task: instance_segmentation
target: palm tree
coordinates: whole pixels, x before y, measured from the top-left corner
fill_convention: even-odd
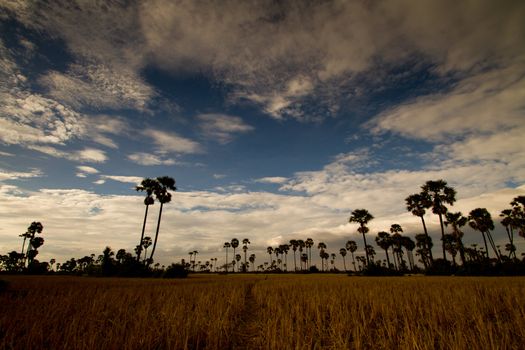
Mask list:
[[[235,258],[236,256],[236,249],[239,245],[239,240],[237,238],[233,238],[231,241],[231,247],[233,248],[233,252]]]
[[[406,249],[409,262],[410,266],[410,269],[413,270],[415,265],[413,257],[413,250],[414,250],[416,246],[414,241],[409,237],[404,236],[403,238],[402,236],[402,246]]]
[[[306,249],[306,245],[305,241],[301,240],[297,240],[298,244],[298,248],[300,253],[300,257],[301,257],[303,250]],[[300,264],[301,271],[303,268],[303,264]],[[305,266],[305,269],[307,269],[307,266]]]
[[[344,269],[346,273],[347,271],[345,257],[347,254],[347,250],[345,248],[341,248],[339,252],[340,254],[343,257]]]
[[[427,234],[422,233],[420,234],[416,234],[415,238],[416,240],[416,247],[418,248],[416,251],[417,255],[421,256],[421,261],[426,269],[431,266],[430,254],[428,253],[431,251],[433,244],[431,239],[430,238]]]
[[[249,239],[248,238],[244,238],[242,241],[243,245],[244,259],[244,264],[245,266],[243,270],[244,270],[245,273],[247,270],[247,255],[248,245],[251,243]]]
[[[443,215],[447,213],[447,208],[445,204],[453,205],[456,200],[456,191],[451,187],[447,186],[447,182],[443,180],[439,180],[435,181],[427,181],[422,187],[423,193],[429,196],[432,203],[432,212],[439,216],[442,238],[442,240],[445,234],[444,232]],[[443,258],[446,262],[446,254],[444,240],[442,246]]]
[[[430,196],[426,193],[423,192],[418,194],[413,194],[409,196],[405,199],[406,205],[407,210],[411,212],[415,216],[420,217],[423,225],[424,233],[427,237],[428,240],[432,240],[431,239],[428,233],[424,218],[425,213],[427,208],[428,209],[432,206],[432,202]],[[428,253],[431,263],[434,263],[431,249]]]
[[[388,268],[390,268],[390,261],[389,257],[388,250],[392,245],[392,242],[391,237],[389,233],[384,231],[379,231],[375,240],[377,245],[381,248],[385,250],[387,261]]]
[[[322,270],[324,273],[324,258],[325,250],[327,247],[325,243],[323,242],[319,242],[317,247],[320,251],[320,255],[322,264]]]
[[[135,187],[136,191],[146,191],[146,196],[144,200],[144,203],[146,207],[141,236],[140,239],[139,244],[137,247],[137,261],[140,261],[140,257],[142,252],[142,244],[144,236],[149,206],[154,204],[154,199],[152,195],[159,186],[158,180],[154,179],[146,178],[142,180],[140,185]]]
[[[452,256],[453,264],[455,266],[456,266],[456,262],[455,258],[457,254],[458,250],[458,243],[454,235],[452,234],[445,234],[444,238],[443,238],[446,251]]]
[[[280,245],[279,248],[282,253],[284,253],[285,259],[285,266],[287,272],[287,256],[289,249],[289,245],[287,244],[282,244],[284,245]]]
[[[296,261],[296,252],[298,248],[298,241],[294,239],[290,240],[290,245],[293,251],[294,257],[294,271],[297,272]]]
[[[225,242],[223,246],[226,250],[226,257],[225,264],[226,272],[228,272],[228,248],[232,247],[231,246],[230,242]]]
[[[305,247],[307,248],[309,256],[308,257],[308,269],[311,265],[312,261],[312,247],[314,246],[314,242],[312,238],[307,238],[305,242]]]
[[[392,224],[390,228],[390,233],[392,234],[391,238],[392,246],[393,244],[394,259],[398,261],[397,265],[399,269],[403,269],[407,267],[402,257],[403,253],[402,248],[402,236],[401,234],[403,231],[402,227],[398,224]]]
[[[352,258],[352,262],[354,269],[354,271],[357,271],[354,257],[354,253],[357,249],[357,245],[355,241],[351,240],[350,240],[346,242],[346,247],[347,251],[350,251]]]
[[[270,257],[270,261],[269,264],[271,264],[272,260],[273,248],[270,246],[268,246],[267,249],[267,253],[268,253]]]
[[[369,255],[367,249],[366,250],[367,245],[365,233],[367,233],[369,230],[366,224],[374,218],[366,209],[355,209],[351,214],[349,221],[350,223],[354,222],[359,223],[360,227],[358,228],[358,232],[362,233],[365,246],[366,262],[368,267],[369,261]]]
[[[301,263],[304,263],[305,269],[307,269],[308,261],[308,254],[306,253],[302,253],[300,257]]]
[[[489,259],[489,255],[488,251],[487,240],[488,239],[490,244],[498,259],[500,259],[498,252],[491,235],[489,231],[494,229],[494,224],[491,217],[490,213],[484,208],[476,208],[470,212],[468,218],[470,227],[476,230],[481,232],[483,237],[486,253],[487,259]]]
[[[198,251],[196,250],[194,250],[193,253],[193,269],[195,273],[195,266],[196,256],[198,255]]]
[[[466,225],[469,219],[463,216],[461,212],[452,213],[448,211],[445,215],[445,223],[444,221],[445,226],[451,226],[452,230],[452,236],[456,242],[457,249],[459,250],[461,260],[463,265],[465,265],[465,257],[464,246],[462,241],[463,233],[460,228]],[[450,242],[446,242],[449,246],[449,252],[450,250]],[[446,238],[449,240],[451,238]]]
[[[514,235],[514,229],[517,221],[513,214],[514,214],[512,209],[505,209],[500,212],[500,217],[502,217],[501,221],[501,225],[505,227],[506,232],[509,239],[509,244],[506,245],[506,250],[509,251],[509,258],[516,258],[515,251],[515,247],[513,243]]]
[[[337,254],[333,253],[331,254],[330,255],[331,259],[332,269],[335,267],[333,266],[335,262],[336,256],[336,255]]]
[[[237,262],[238,268],[238,272],[241,272],[239,271],[240,269],[239,264],[238,264],[241,260],[241,258],[242,258],[240,254],[236,254],[235,257],[236,262]]]
[[[32,222],[28,228],[26,233],[21,235],[24,239],[22,249],[22,254],[24,254],[24,246],[27,238],[29,240],[26,251],[26,255],[28,259],[28,263],[29,265],[37,254],[37,252],[32,249],[36,250],[38,248],[34,248],[34,244],[40,246],[43,244],[43,240],[41,237],[41,245],[39,240],[34,240],[40,237],[35,237],[35,234],[41,234],[43,230],[43,225],[39,222]],[[23,263],[25,266],[25,259]]]
[[[518,233],[521,237],[525,238],[525,196],[519,196],[515,197],[511,203],[512,207],[513,222],[514,226],[518,229]]]
[[[255,272],[255,260],[256,256],[255,254],[251,254],[249,258],[249,261],[252,266],[252,272]]]
[[[144,237],[142,241],[142,245],[141,245],[144,249],[144,262],[146,261],[147,255],[147,249],[152,245],[152,241],[151,237],[147,236],[145,237]]]
[[[163,205],[171,201],[171,194],[168,190],[176,191],[175,182],[173,178],[167,176],[157,177],[158,187],[154,191],[156,197],[159,201],[161,205],[160,206],[159,214],[155,236],[153,246],[148,262],[148,266],[153,262],[153,258],[156,248],[160,226],[163,207]]]

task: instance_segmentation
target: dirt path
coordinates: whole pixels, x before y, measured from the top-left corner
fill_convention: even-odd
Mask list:
[[[249,284],[246,290],[244,305],[244,308],[242,312],[242,316],[233,334],[233,337],[230,349],[240,350],[241,349],[256,349],[260,348],[258,341],[259,328],[260,324],[259,319],[259,307],[256,301],[253,293],[253,289],[256,283],[254,282]]]

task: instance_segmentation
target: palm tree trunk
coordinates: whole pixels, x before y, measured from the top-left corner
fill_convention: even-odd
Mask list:
[[[296,261],[296,252],[294,249],[294,272],[297,272]]]
[[[496,255],[497,259],[501,261],[501,259],[498,251],[491,234],[490,231],[487,231],[486,233],[492,248]]]
[[[343,256],[344,268],[345,272],[347,272],[346,264],[345,257],[346,256]]]
[[[137,253],[137,262],[141,261],[140,260],[141,253],[142,249],[142,242],[144,237],[146,224],[148,212],[149,205],[146,205],[145,215],[144,218],[143,225],[139,246],[140,247]],[[148,255],[145,255],[145,259],[147,256]]]
[[[388,248],[385,249],[387,260],[387,264],[389,265],[387,265],[390,270],[390,263],[388,251]]]
[[[445,246],[444,233],[444,226],[441,212],[439,215],[441,231],[442,235],[442,244],[443,258],[446,262],[447,261],[446,254]]]
[[[228,271],[228,248],[226,248],[226,265],[225,263],[226,274]]]
[[[365,246],[365,252],[367,264],[368,267],[369,264],[369,258],[366,239],[365,233],[363,228],[362,233]],[[362,228],[365,226],[361,225]]]
[[[153,246],[150,257],[147,263],[147,266],[149,266],[153,260],[152,261],[157,244],[158,236],[160,228],[161,219],[163,207],[163,203],[161,202],[159,214],[156,231],[155,237],[154,241]]]
[[[358,271],[356,269],[356,267],[355,260],[353,252],[351,252],[353,265],[354,269],[354,272]]]
[[[430,235],[429,237],[428,233],[424,218],[425,217],[421,216],[422,224],[423,224],[424,232],[427,237],[427,238],[430,242]],[[428,249],[429,254],[430,262],[433,263],[433,257],[431,248]]]
[[[486,240],[485,233],[482,231],[481,231],[483,238],[485,246],[486,251],[486,255],[487,259],[490,259],[488,251],[488,246]]]

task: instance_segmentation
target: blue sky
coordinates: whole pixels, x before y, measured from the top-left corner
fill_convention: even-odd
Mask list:
[[[133,249],[139,236],[144,206],[132,187],[142,178],[166,175],[176,178],[178,190],[165,212],[157,259],[164,263],[185,257],[188,250],[200,250],[204,259],[222,255],[222,243],[234,237],[252,239],[252,249],[263,258],[265,246],[308,237],[327,242],[329,251],[337,252],[349,238],[360,242],[355,226],[347,223],[350,211],[365,207],[373,213],[372,232],[386,229],[393,223],[401,223],[409,236],[420,232],[418,219],[405,212],[403,199],[428,180],[443,178],[458,190],[458,201],[452,209],[467,213],[476,207],[487,207],[495,217],[515,196],[524,194],[525,164],[524,134],[525,78],[525,6],[521,1],[497,2],[412,1],[348,2],[285,2],[245,1],[206,2],[154,0],[127,4],[59,1],[44,5],[21,1],[0,1],[0,201],[4,214],[0,219],[0,251],[18,249],[18,237],[33,220],[43,221],[45,242],[40,259],[79,257],[106,247]],[[479,235],[465,228],[467,243],[479,243]],[[435,241],[439,242],[435,218],[428,217]],[[505,243],[500,226],[496,234],[501,244]],[[155,213],[148,228],[154,230]]]

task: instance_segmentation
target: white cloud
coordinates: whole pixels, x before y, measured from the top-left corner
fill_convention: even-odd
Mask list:
[[[107,180],[107,179],[119,182],[127,183],[138,184],[143,180],[143,177],[129,176],[106,175],[105,175],[101,175],[102,180]]]
[[[523,124],[523,110],[525,106],[525,67],[521,65],[514,65],[506,68],[493,70],[474,75],[461,81],[450,91],[417,98],[413,101],[387,110],[367,124],[376,133],[391,131],[412,138],[436,141],[442,141],[454,136],[462,136],[466,134],[490,133],[516,127]]]
[[[72,161],[81,162],[100,163],[104,163],[108,159],[104,151],[96,149],[90,148],[86,148],[82,150],[72,151],[66,151],[60,150],[54,147],[48,146],[29,145],[27,148],[49,155],[54,157],[67,159]]]
[[[29,172],[24,172],[8,171],[0,168],[0,181],[11,180],[26,178],[40,177],[43,175],[40,169],[33,169]]]
[[[144,131],[144,135],[152,139],[153,142],[157,145],[157,149],[159,153],[179,153],[190,154],[202,152],[200,144],[190,139],[180,136],[173,132],[167,132],[154,129],[148,129]]]
[[[102,64],[89,64],[84,66],[78,65],[72,65],[67,73],[52,71],[41,77],[39,83],[47,88],[49,95],[55,99],[76,108],[86,107],[118,109],[135,109],[146,112],[148,102],[156,95],[153,88],[148,85],[132,70],[128,70],[118,67],[112,67]]]
[[[288,180],[288,178],[284,177],[265,177],[257,179],[256,178],[255,182],[263,183],[276,184],[283,184],[287,182]]]
[[[140,165],[146,166],[163,165],[173,165],[177,162],[175,160],[170,158],[166,159],[162,159],[161,157],[154,154],[147,153],[141,152],[137,152],[139,153],[134,153],[127,156],[128,159]]]
[[[14,154],[6,152],[0,151],[0,156],[11,157],[15,156],[14,155]]]
[[[99,185],[101,185],[105,183],[106,181],[104,179],[100,179],[95,181],[92,183]]]
[[[235,134],[247,133],[254,130],[254,127],[247,124],[240,117],[221,114],[201,114],[196,117],[200,124],[199,127],[202,133],[207,137],[215,140],[221,143],[228,143],[233,139]]]
[[[88,166],[77,166],[77,168],[80,172],[90,174],[96,174],[100,172],[95,168]]]

